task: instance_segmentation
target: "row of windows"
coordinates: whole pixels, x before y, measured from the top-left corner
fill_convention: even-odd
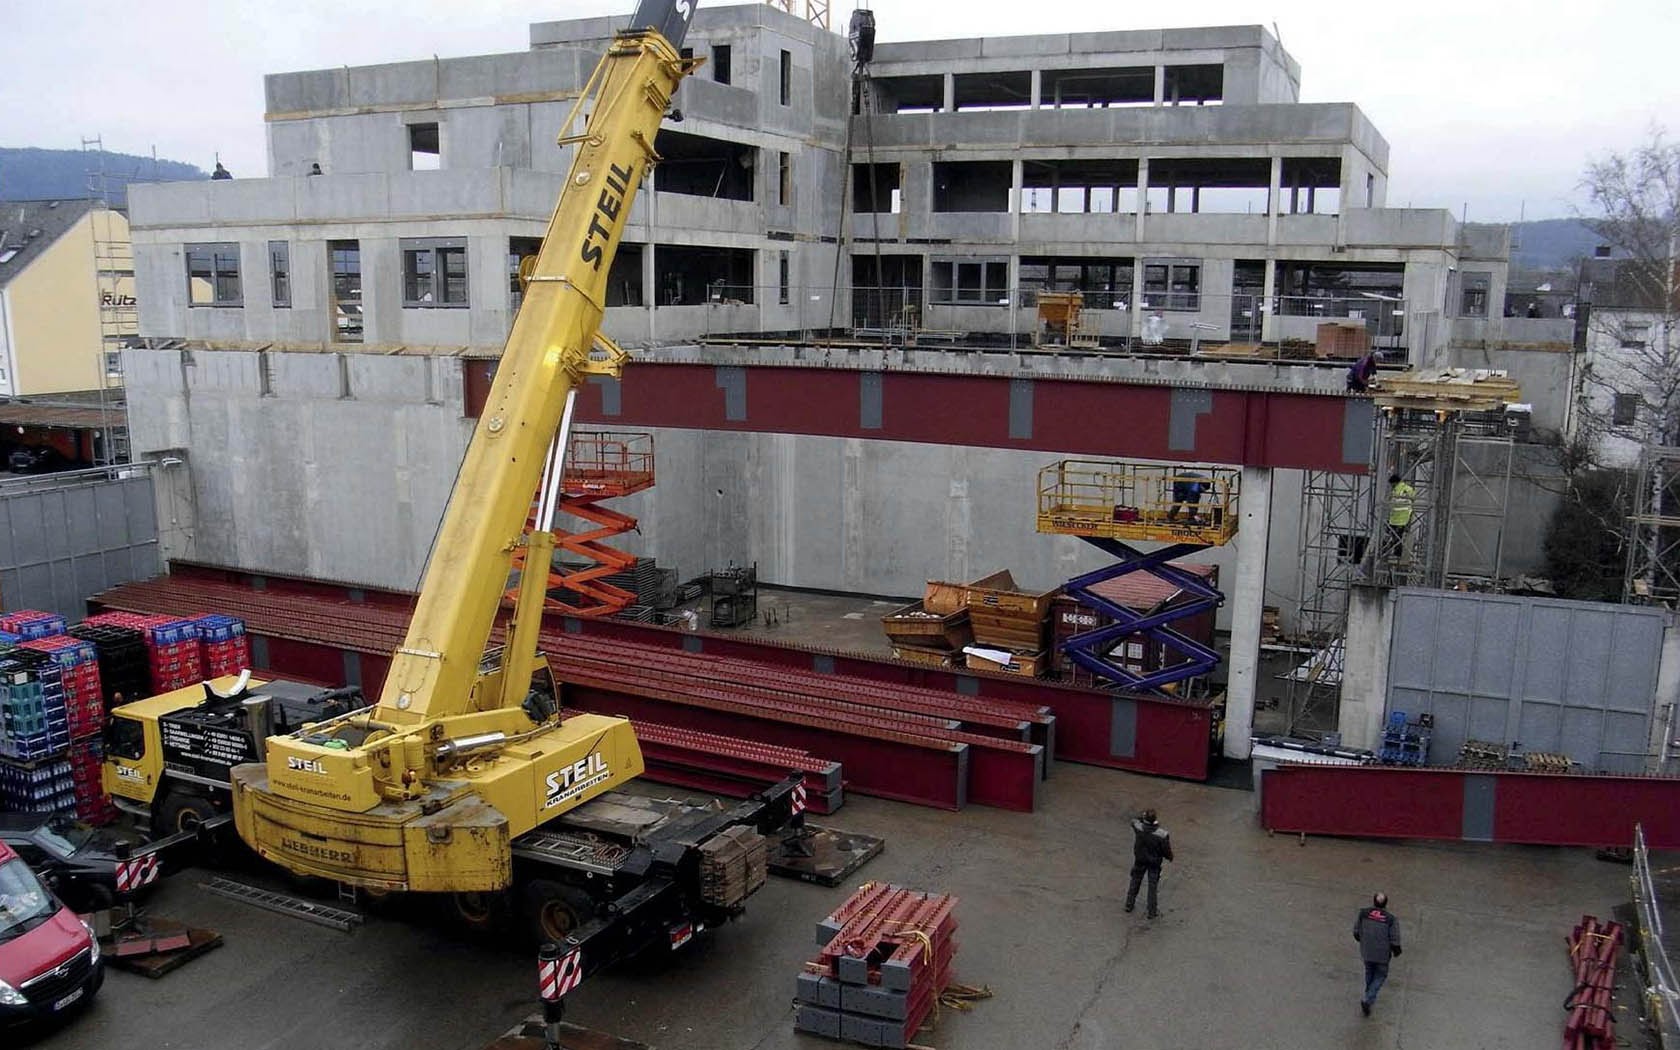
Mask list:
[[[1005,305],[1009,303],[1007,260],[936,260],[931,261],[929,302],[938,305]],[[1200,309],[1200,262],[1159,262],[1144,264],[1143,296],[1147,308],[1171,311],[1196,311]],[[1041,289],[1050,287],[1047,276],[1034,272],[1045,268],[1022,266],[1021,281],[1022,289]],[[1116,284],[1104,290],[1129,297],[1131,291],[1130,267],[1124,267],[1124,288]]]
[[[732,83],[732,45],[713,44],[710,49],[710,66],[711,77],[715,82],[727,85]],[[792,71],[792,56],[788,50],[779,50],[778,88],[779,104],[788,107],[791,103]],[[683,58],[694,58],[694,48],[685,47],[680,50]]]
[[[464,238],[410,238],[399,241],[402,266],[403,308],[459,308],[469,306],[466,242]],[[244,305],[239,244],[232,242],[186,244],[185,249],[189,306],[239,307]],[[359,309],[361,293],[360,249],[357,241],[333,241],[329,242],[335,301],[352,301]],[[268,241],[268,276],[271,306],[283,309],[292,307],[292,279],[289,241]]]

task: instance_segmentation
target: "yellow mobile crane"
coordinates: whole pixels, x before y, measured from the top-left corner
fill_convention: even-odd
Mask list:
[[[700,899],[693,849],[737,824],[768,831],[797,816],[796,778],[734,810],[686,814],[662,841],[653,816],[625,795],[594,811],[584,804],[643,772],[643,760],[627,719],[560,711],[552,675],[537,643],[548,573],[524,571],[504,648],[488,649],[514,551],[523,548],[525,566],[547,567],[554,544],[550,528],[574,389],[585,374],[617,375],[626,354],[599,333],[607,276],[643,173],[657,160],[653,141],[679,82],[696,64],[677,51],[693,15],[693,0],[642,0],[628,30],[618,33],[585,87],[558,141],[576,146],[576,154],[535,265],[526,269],[527,290],[437,534],[406,640],[394,655],[377,704],[266,738],[266,762],[234,766],[231,775],[234,818],[241,838],[265,858],[293,871],[378,891],[424,891],[451,894],[460,919],[486,925],[510,904],[521,904],[543,940],[557,940],[596,912],[617,916],[654,903],[672,930],[685,930],[741,903]],[[538,494],[537,525],[526,530],[533,492]],[[580,115],[588,117],[581,134],[570,133]]]

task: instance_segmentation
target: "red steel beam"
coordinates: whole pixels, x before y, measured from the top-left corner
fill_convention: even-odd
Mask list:
[[[1114,380],[1012,375],[859,370],[785,366],[640,363],[620,380],[588,383],[578,393],[576,419],[584,424],[791,434],[1026,450],[1050,453],[1363,473],[1367,469],[1371,402],[1341,394],[1167,386]],[[1124,420],[1125,426],[1093,427],[1093,419]]]

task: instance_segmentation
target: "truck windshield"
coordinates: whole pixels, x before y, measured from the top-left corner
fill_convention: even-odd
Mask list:
[[[21,859],[14,859],[0,864],[0,941],[7,941],[20,936],[44,924],[57,910],[56,902]]]
[[[69,859],[85,844],[92,834],[90,829],[76,827],[73,823],[66,821],[55,821],[50,825],[39,829],[34,836],[37,844],[61,859]]]

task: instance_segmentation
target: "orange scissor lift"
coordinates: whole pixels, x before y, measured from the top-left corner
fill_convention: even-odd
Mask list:
[[[583,568],[550,568],[545,610],[577,616],[602,617],[618,614],[637,601],[637,595],[609,582],[605,579],[635,565],[636,557],[606,545],[608,539],[637,529],[637,519],[601,505],[602,501],[631,495],[654,485],[654,446],[652,434],[627,432],[574,432],[569,440],[563,464],[558,512],[591,523],[596,527],[575,533],[554,527],[555,549],[587,560]],[[519,575],[525,570],[525,550],[521,546],[512,557],[516,574],[504,597],[511,603],[517,597]],[[534,498],[528,527],[536,526],[537,502]]]

